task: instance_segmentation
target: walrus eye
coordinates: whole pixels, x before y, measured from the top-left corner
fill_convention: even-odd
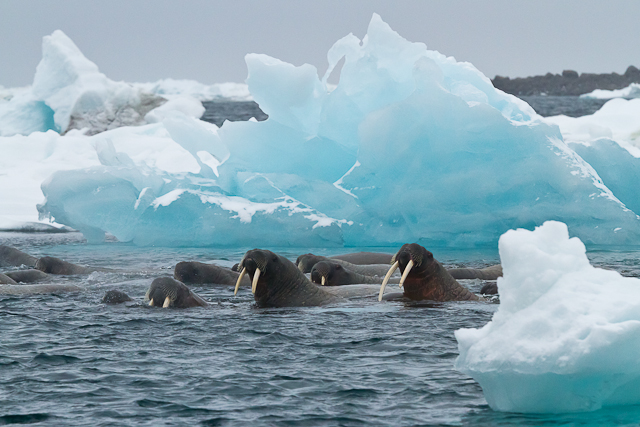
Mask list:
[[[342,268],[342,266],[338,265],[337,267],[336,265],[336,270],[341,270]]]

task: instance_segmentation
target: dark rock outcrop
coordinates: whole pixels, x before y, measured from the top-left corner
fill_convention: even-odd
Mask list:
[[[625,73],[621,75],[616,73],[602,74],[584,73],[580,74],[572,70],[566,70],[561,74],[554,74],[548,73],[543,76],[536,76],[524,78],[513,78],[497,76],[492,80],[495,87],[506,92],[518,96],[545,95],[556,96],[576,96],[591,92],[596,89],[613,90],[625,88],[632,83],[640,83],[640,70],[633,66],[629,66]]]

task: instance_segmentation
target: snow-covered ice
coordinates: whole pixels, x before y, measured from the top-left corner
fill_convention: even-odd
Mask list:
[[[580,95],[581,98],[598,99],[626,98],[640,98],[640,83],[633,83],[627,87],[622,89],[614,90],[609,90],[597,89],[587,94]]]
[[[504,276],[497,280],[501,303],[491,321],[481,329],[462,329],[455,332],[460,354],[455,367],[474,378],[482,387],[486,400],[494,410],[514,412],[555,412],[591,411],[607,406],[640,404],[640,279],[621,276],[618,272],[594,268],[587,259],[584,244],[576,237],[570,238],[566,224],[550,221],[532,231],[521,229],[508,231],[500,238],[499,247]]]
[[[203,101],[213,101],[217,100],[234,101],[249,101],[253,100],[246,83],[234,83],[230,82],[207,85],[191,80],[162,79],[156,82],[142,83],[132,83],[133,86],[147,92],[159,95],[165,98],[170,99],[177,96],[188,96]]]

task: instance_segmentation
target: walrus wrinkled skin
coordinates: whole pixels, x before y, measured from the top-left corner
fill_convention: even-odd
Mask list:
[[[4,245],[0,245],[0,267],[18,267],[24,265],[30,267],[34,267],[37,261],[37,258],[32,256],[12,247]]]
[[[188,284],[220,284],[224,285],[235,286],[239,276],[237,272],[215,265],[192,261],[188,262],[179,262],[174,269],[174,278],[179,281]],[[248,277],[243,277],[243,284],[247,287],[250,283]]]
[[[96,271],[111,271],[107,269],[88,267],[73,264],[55,257],[45,256],[46,257],[39,258],[35,264],[35,268],[45,273],[59,275],[89,274]]]
[[[393,264],[389,273],[399,267],[403,274],[400,282],[404,288],[404,296],[412,300],[428,300],[441,302],[448,301],[478,301],[482,299],[458,283],[451,275],[438,261],[434,259],[433,254],[416,243],[403,245],[392,260]],[[381,290],[381,296],[386,284],[384,281]]]
[[[101,301],[106,304],[121,304],[121,303],[133,301],[127,294],[121,291],[117,290],[108,290],[105,294]]]
[[[289,260],[268,250],[253,249],[247,252],[239,264],[241,275],[248,274],[251,279],[254,298],[258,307],[289,307],[316,306],[333,303],[343,299],[326,291],[320,287],[310,282],[302,272]]]
[[[193,292],[183,283],[169,277],[163,277],[155,279],[151,284],[145,296],[145,301],[149,300],[149,305],[166,308],[188,308],[201,306],[203,307],[208,305],[203,299]]]
[[[35,269],[31,269],[27,270],[20,270],[8,272],[7,271],[6,275],[15,281],[21,283],[33,283],[49,279],[49,275],[39,270]]]
[[[331,260],[329,261],[320,261],[313,266],[310,277],[312,282],[324,286],[340,286],[356,284],[381,284],[383,281],[383,276],[372,276],[360,274],[352,271],[348,268]],[[388,283],[399,283],[400,277],[392,277]],[[384,268],[388,270],[388,266]]]
[[[341,265],[352,272],[368,276],[373,276],[377,275],[383,277],[386,273],[389,267],[389,263],[385,264],[354,264],[343,260],[314,255],[315,254],[304,254],[297,258],[296,264],[303,273],[309,273],[318,262],[326,261]]]

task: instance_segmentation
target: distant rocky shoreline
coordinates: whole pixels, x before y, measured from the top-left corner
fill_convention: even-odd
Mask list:
[[[553,96],[577,96],[591,92],[596,89],[613,90],[625,88],[632,83],[640,83],[640,70],[634,66],[629,66],[624,74],[612,73],[608,74],[578,73],[572,70],[566,70],[559,74],[546,73],[546,75],[512,79],[508,77],[496,76],[492,81],[495,87],[505,92],[518,96],[548,95]]]

